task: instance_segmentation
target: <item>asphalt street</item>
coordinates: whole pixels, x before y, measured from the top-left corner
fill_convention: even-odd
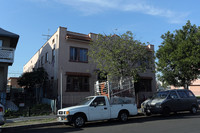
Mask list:
[[[122,123],[117,120],[106,121],[94,122],[87,123],[84,128],[75,128],[71,126],[67,126],[63,125],[60,123],[54,123],[47,125],[33,126],[25,127],[5,128],[2,132],[9,133],[70,133],[68,132],[75,133],[127,133],[200,133],[200,113],[193,115],[189,113],[183,113],[173,114],[169,117],[165,117],[158,115],[147,117],[141,116],[131,117],[126,123]]]

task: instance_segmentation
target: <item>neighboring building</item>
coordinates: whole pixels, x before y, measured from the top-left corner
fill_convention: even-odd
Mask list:
[[[17,80],[18,82],[19,77],[9,77],[8,80],[7,84],[8,86],[12,86],[12,88],[21,88],[21,86],[19,86]]]
[[[9,100],[10,100],[18,104],[19,103],[24,102],[25,97],[24,94],[24,87],[23,89],[20,85],[19,87],[17,80],[18,82],[19,77],[9,77],[8,80],[7,85],[7,89],[6,91],[7,95],[6,99]]]
[[[152,96],[157,90],[156,85],[155,68],[154,63],[153,66],[151,69],[146,69],[148,70],[144,73],[139,74],[140,78],[135,84],[136,98],[138,107],[140,107],[140,104],[145,100]],[[149,54],[154,54],[154,45],[148,45],[149,52],[152,52]]]
[[[61,92],[62,87],[62,100],[64,105],[70,105],[78,103],[81,99],[85,97],[90,95],[94,95],[94,84],[98,79],[98,75],[94,73],[98,70],[96,70],[96,65],[90,62],[90,58],[88,57],[87,53],[89,49],[89,45],[90,41],[96,37],[97,35],[93,33],[89,33],[88,35],[69,31],[67,31],[67,28],[59,27],[55,33],[51,37],[36,53],[28,62],[28,63],[24,65],[23,72],[28,72],[32,71],[36,68],[40,67],[44,67],[47,72],[49,76],[49,86],[47,90],[47,88],[42,90],[43,94],[43,97],[56,99],[60,100]],[[155,73],[152,72],[152,70],[148,70],[147,72],[141,75],[141,81],[136,85],[141,88],[138,93],[137,97],[141,99],[142,98],[147,97],[156,91],[155,82]],[[149,45],[148,47],[150,51],[154,51],[153,45]]]
[[[1,103],[2,101],[5,105],[5,98],[6,90],[7,80],[8,70],[8,66],[11,66],[13,64],[14,60],[14,54],[17,44],[19,37],[19,35],[9,32],[1,28],[0,29],[0,89]]]
[[[193,81],[192,82],[190,86],[189,85],[189,90],[191,90],[194,94],[194,95],[199,97],[200,95],[200,79],[198,79]],[[171,86],[171,89],[185,89],[182,87],[177,87]]]

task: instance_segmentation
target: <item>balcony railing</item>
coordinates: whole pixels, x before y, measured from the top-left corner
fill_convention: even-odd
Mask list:
[[[14,61],[14,53],[15,49],[11,48],[0,47],[0,64],[1,62],[8,63],[13,63]]]

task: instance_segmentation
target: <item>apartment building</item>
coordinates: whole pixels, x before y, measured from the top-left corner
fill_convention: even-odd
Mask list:
[[[44,67],[47,72],[49,76],[49,85],[48,89],[43,90],[44,94],[44,97],[53,98],[57,98],[59,101],[62,93],[62,101],[64,105],[70,105],[78,103],[82,99],[87,96],[95,94],[94,93],[93,87],[97,77],[95,74],[95,65],[91,63],[89,58],[87,54],[89,47],[90,40],[96,35],[92,33],[87,35],[73,32],[67,30],[67,28],[59,27],[55,33],[51,37],[36,53],[28,62],[25,66],[24,64],[23,72],[29,72],[36,68],[40,67]]]
[[[62,99],[63,105],[72,105],[77,103],[83,98],[90,95],[94,95],[94,84],[98,79],[98,75],[94,73],[97,71],[95,64],[92,63],[87,55],[89,49],[89,45],[90,41],[96,37],[96,34],[90,33],[87,35],[69,31],[64,27],[59,27],[55,33],[51,37],[35,54],[28,62],[24,65],[23,72],[29,72],[36,68],[40,67],[44,67],[47,72],[49,76],[49,88],[42,90],[44,97],[53,98],[60,100],[62,94]],[[156,91],[155,82],[155,73],[152,72],[152,70],[149,70],[145,73],[141,74],[141,82],[137,83],[138,90],[138,96],[137,94],[138,99],[144,99],[144,97],[147,97]],[[150,51],[154,51],[153,45],[149,45],[148,47]]]
[[[14,53],[18,42],[19,36],[19,35],[12,33],[1,28],[0,29],[0,89],[1,103],[2,101],[5,105],[5,98],[6,90],[7,80],[8,70],[8,66],[11,66],[13,64],[14,60]]]

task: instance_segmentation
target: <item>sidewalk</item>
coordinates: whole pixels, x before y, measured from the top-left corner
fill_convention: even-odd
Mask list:
[[[45,116],[40,116],[26,117],[22,117],[10,119],[7,119],[5,124],[1,127],[6,128],[12,128],[27,127],[42,126],[52,125],[59,124],[57,121],[56,116],[57,115],[47,115]]]

